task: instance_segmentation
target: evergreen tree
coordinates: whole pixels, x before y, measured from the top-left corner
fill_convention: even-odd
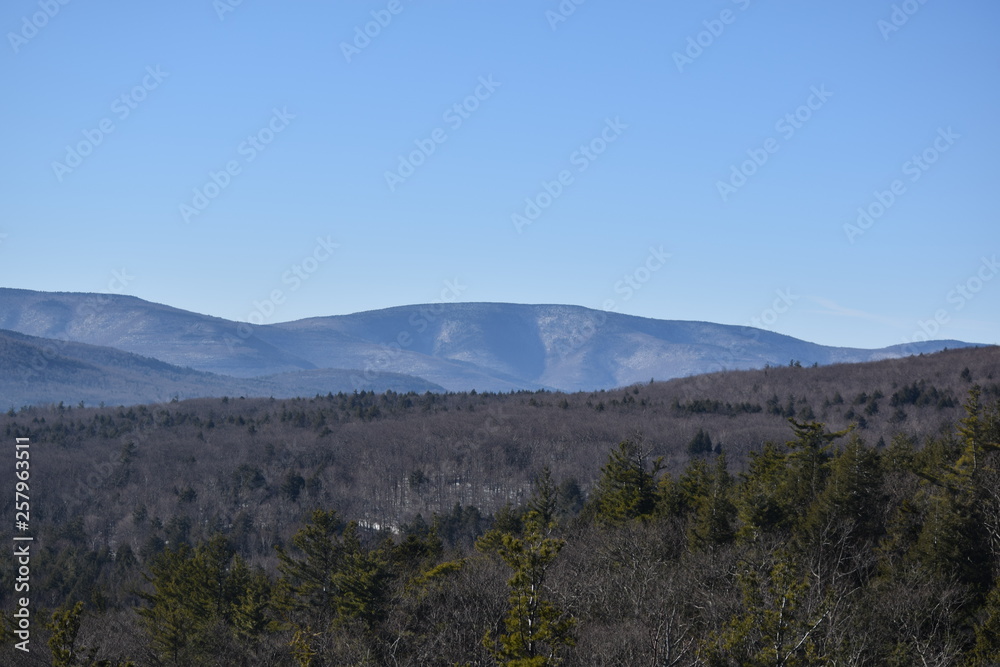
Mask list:
[[[977,508],[968,502],[968,498],[950,493],[947,489],[936,489],[929,495],[923,524],[912,555],[941,576],[955,576],[961,582],[972,586],[974,591],[984,595],[990,584],[992,566],[982,522]]]
[[[734,536],[733,523],[736,511],[732,499],[733,480],[728,471],[725,455],[718,455],[711,473],[707,477],[702,491],[691,500],[695,508],[695,515],[688,528],[689,543],[693,549],[707,550],[730,542]]]
[[[987,597],[983,606],[979,612],[980,621],[975,628],[975,634],[976,640],[970,664],[981,665],[987,665],[1000,664],[1000,580],[998,580]]]
[[[167,660],[175,664],[188,664],[199,661],[210,652],[210,647],[217,638],[217,629],[220,624],[229,624],[233,605],[239,597],[228,571],[233,554],[222,536],[216,536],[195,550],[182,543],[175,551],[165,551],[150,567],[151,574],[146,577],[153,587],[153,592],[140,594],[150,605],[139,610],[158,652]]]
[[[862,540],[873,540],[884,530],[879,520],[880,496],[883,481],[881,461],[877,450],[867,448],[859,437],[855,437],[828,463],[829,475],[825,489],[809,508],[803,528],[803,533],[815,541],[830,543],[832,531],[855,542]]]
[[[997,487],[1000,477],[996,464],[1000,445],[997,441],[997,410],[984,413],[980,403],[981,391],[979,385],[971,387],[965,407],[966,415],[958,425],[959,439],[955,445],[942,443],[937,447],[926,447],[922,455],[923,467],[917,472],[933,486],[927,496],[926,516],[915,549],[915,555],[923,562],[940,572],[956,574],[962,582],[970,585],[978,596],[986,596],[1000,568],[1000,527],[996,524],[1000,513],[1000,492]]]
[[[231,601],[229,610],[230,622],[236,635],[246,641],[255,642],[266,632],[274,629],[275,624],[271,616],[271,580],[262,569],[251,570],[243,559],[236,555],[233,561],[230,574],[230,586],[234,593],[234,597]]]
[[[688,521],[697,510],[702,500],[710,494],[711,474],[707,462],[700,458],[689,461],[686,467],[677,480],[676,485],[676,493],[677,515]],[[661,495],[664,490],[665,484],[661,484]]]
[[[712,453],[713,449],[713,445],[710,435],[702,429],[700,427],[698,431],[687,446],[688,455],[695,456]]]
[[[80,627],[83,610],[83,602],[78,602],[72,607],[54,612],[47,626],[52,633],[48,642],[52,655],[52,667],[73,667],[79,664],[79,656],[76,643]]]
[[[746,541],[755,542],[765,534],[786,532],[790,527],[797,511],[787,491],[788,481],[787,456],[772,443],[766,443],[760,452],[751,452],[747,470],[742,476],[743,480],[736,497],[738,524],[737,536]]]
[[[286,615],[299,617],[306,627],[319,631],[326,631],[335,616],[337,592],[334,583],[334,577],[339,570],[343,561],[343,547],[339,538],[344,525],[334,510],[316,510],[311,514],[310,521],[293,536],[292,543],[301,556],[294,556],[281,547],[276,547],[283,592],[281,606]]]
[[[122,661],[96,658],[98,651],[97,647],[83,647],[78,645],[78,636],[84,612],[83,602],[78,602],[74,605],[54,612],[45,626],[51,633],[48,643],[52,656],[52,667],[136,667],[130,659]]]
[[[827,432],[823,424],[818,422],[800,422],[794,419],[789,419],[795,434],[795,439],[787,442],[786,446],[790,451],[788,459],[790,478],[788,491],[791,495],[790,499],[796,507],[806,507],[819,496],[824,486],[827,470],[825,465],[831,456],[830,452],[833,441],[847,434],[851,429],[834,432]]]
[[[333,588],[336,592],[336,620],[341,623],[358,620],[366,631],[373,632],[388,613],[389,584],[391,580],[390,555],[385,547],[368,551],[361,545],[358,535],[356,522],[350,522],[344,532],[342,542],[342,555],[339,568],[332,576]]]
[[[547,533],[556,526],[560,502],[560,493],[552,479],[550,469],[545,466],[535,483],[535,491],[527,506],[526,519],[541,527]]]
[[[831,664],[820,658],[815,634],[828,615],[825,610],[808,614],[805,603],[810,587],[808,578],[800,576],[796,573],[790,554],[778,553],[771,567],[760,571],[749,569],[742,571],[737,578],[742,597],[742,605],[739,611],[718,634],[710,635],[704,647],[704,653],[709,665],[738,665],[742,667],[786,667]]]
[[[525,534],[521,537],[506,533],[495,539],[482,540],[478,548],[493,550],[514,572],[508,583],[510,590],[510,608],[503,621],[504,630],[498,636],[489,631],[484,638],[484,644],[500,664],[510,667],[542,667],[558,664],[563,651],[576,643],[571,633],[576,621],[546,598],[544,584],[549,567],[565,544],[565,540],[548,536],[556,526],[553,509],[556,492],[549,475],[543,474],[525,517]]]
[[[656,476],[663,469],[662,459],[655,460],[651,470],[647,470],[646,460],[647,456],[640,443],[630,440],[624,440],[611,453],[607,464],[602,467],[602,476],[598,482],[594,502],[595,517],[600,523],[616,524],[639,518],[650,517],[656,508],[658,498]]]

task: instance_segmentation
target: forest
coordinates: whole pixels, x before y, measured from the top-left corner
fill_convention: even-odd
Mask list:
[[[13,558],[1,559],[3,628],[0,663],[20,665],[986,665],[1000,660],[1000,353],[985,347],[865,364],[804,368],[792,360],[787,367],[713,374],[601,392],[476,394],[352,393],[290,400],[223,398],[129,407],[13,406],[0,419],[5,438],[32,441],[32,652],[17,651]],[[4,499],[5,516],[14,517],[13,493]]]

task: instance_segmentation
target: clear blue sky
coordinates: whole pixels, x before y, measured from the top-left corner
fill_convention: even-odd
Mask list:
[[[583,305],[650,317],[750,324],[825,344],[875,347],[913,340],[923,325],[937,337],[1000,344],[1000,282],[997,184],[1000,176],[1000,5],[987,0],[898,2],[863,0],[818,3],[712,2],[403,0],[276,3],[262,0],[188,0],[172,3],[11,0],[0,9],[0,133],[0,285],[50,291],[119,291],[161,303],[237,320],[279,321],[449,299]],[[878,215],[858,221],[860,207]]]

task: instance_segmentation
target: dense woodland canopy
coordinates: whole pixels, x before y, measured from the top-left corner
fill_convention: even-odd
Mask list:
[[[214,399],[127,408],[60,406],[11,409],[0,422],[6,436],[32,439],[32,520],[37,536],[32,565],[32,654],[14,651],[7,631],[0,656],[2,664],[273,665],[982,665],[1000,661],[1000,353],[991,347],[869,364],[724,373],[591,394],[345,394],[293,400]],[[0,599],[10,628],[13,588],[5,584]],[[12,582],[12,561],[2,559],[3,581]]]

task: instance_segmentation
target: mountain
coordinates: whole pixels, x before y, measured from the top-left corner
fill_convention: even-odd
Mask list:
[[[164,402],[175,396],[238,394],[245,388],[219,376],[171,365],[158,360],[124,352],[111,348],[36,337],[0,329],[0,408],[64,401],[95,404],[103,401],[107,403]]]
[[[359,382],[352,371],[328,369],[292,372],[250,379],[214,374],[176,366],[155,359],[105,347],[30,336],[0,329],[0,408],[63,402],[71,403],[126,405],[141,403],[160,403],[175,399],[215,396],[286,397],[366,390],[409,392],[442,391],[442,387],[421,379],[393,373],[382,373],[364,382]]]
[[[693,375],[725,369],[746,369],[786,365],[793,359],[804,365],[870,361],[971,345],[958,341],[937,341],[872,350],[823,346],[755,328],[698,322],[657,320],[564,305],[525,305],[498,303],[458,303],[405,306],[346,315],[310,318],[292,322],[253,326],[199,314],[127,296],[0,289],[0,328],[33,336],[110,348],[164,362],[175,367],[214,374],[204,385],[206,393],[216,382],[242,388],[229,394],[267,395],[266,388],[303,395],[364,389],[508,391],[518,389],[590,390]],[[83,363],[89,353],[80,348],[71,357]]]
[[[243,377],[317,368],[313,364],[292,354],[273,348],[255,337],[242,338],[237,323],[145,301],[131,296],[85,293],[52,293],[0,288],[0,328],[35,336],[109,347],[204,371],[244,376]],[[241,369],[253,368],[253,373],[240,373]]]
[[[453,390],[500,389],[513,382],[521,388],[545,388],[573,391],[624,386],[652,378],[667,379],[726,369],[748,369],[787,364],[794,359],[805,365],[878,360],[971,345],[958,341],[940,341],[870,350],[824,346],[755,328],[699,322],[657,320],[564,305],[525,305],[494,303],[460,303],[398,307],[349,315],[313,318],[261,327],[257,335],[277,348],[290,349],[320,366],[355,367],[369,358],[353,347],[339,343],[343,338],[379,342],[383,357],[390,357],[392,370],[425,377]],[[497,386],[480,386],[466,377],[455,377],[456,366],[441,367],[443,361],[462,365],[461,371],[479,370],[500,381]]]

